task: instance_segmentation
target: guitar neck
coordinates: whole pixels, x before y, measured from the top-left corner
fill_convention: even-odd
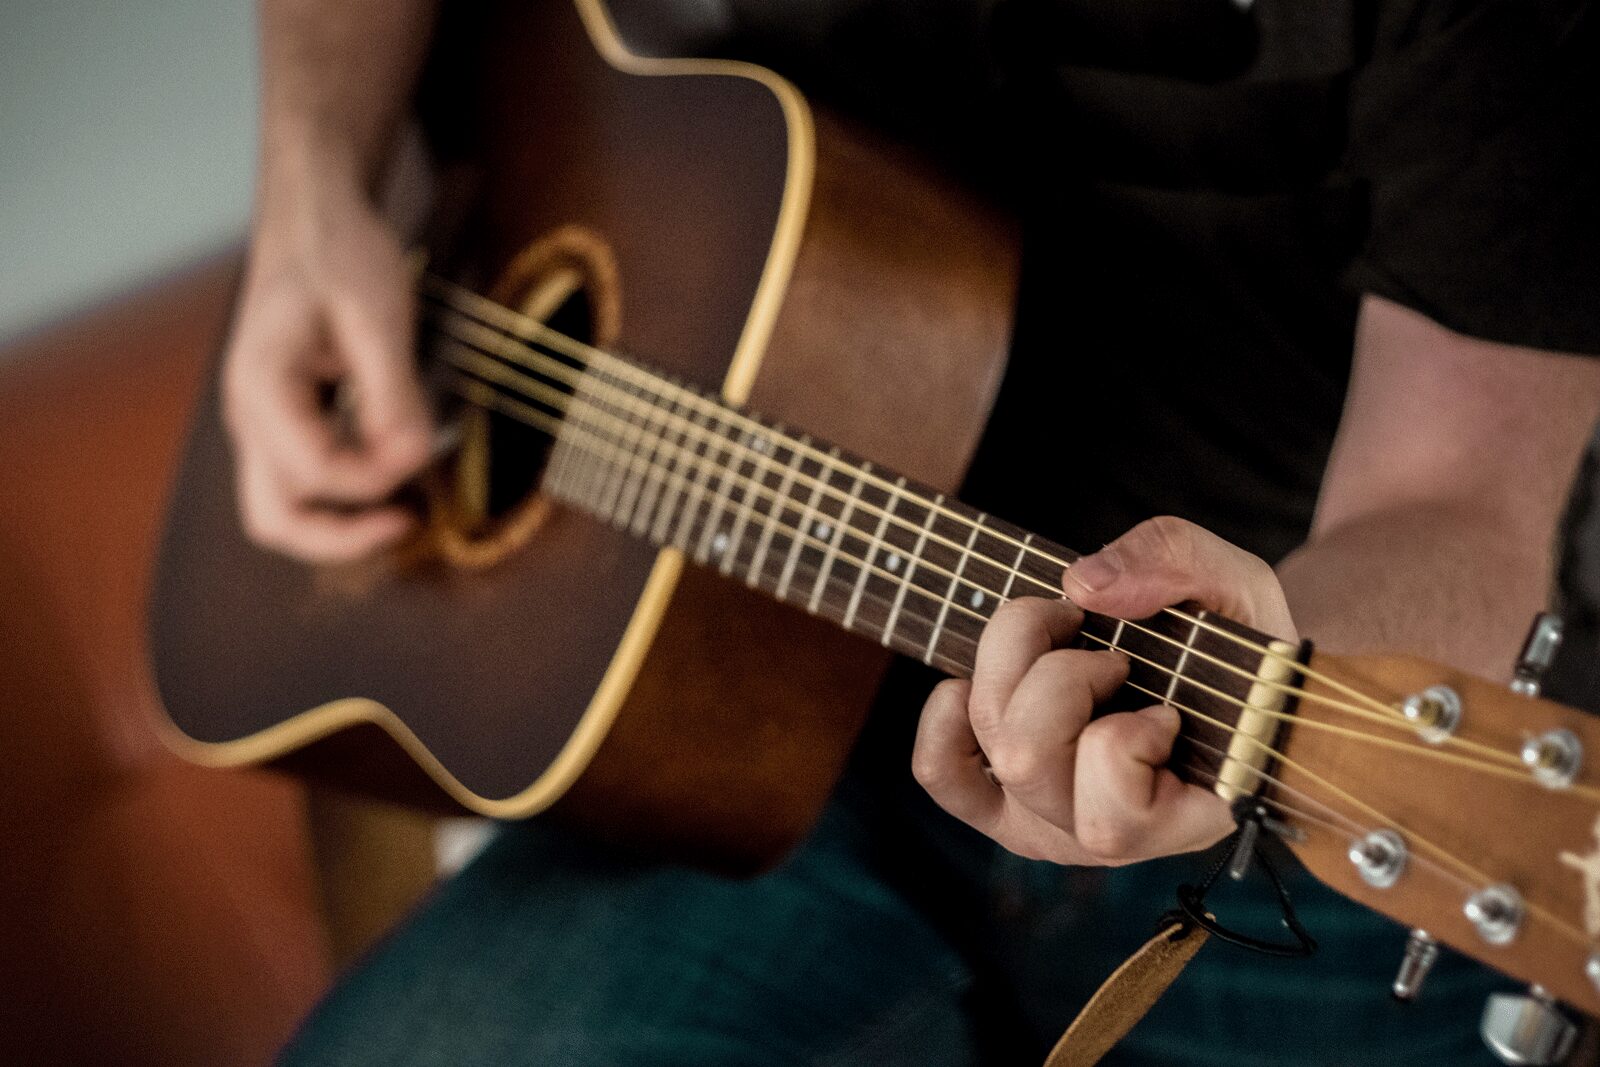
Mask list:
[[[676,548],[697,563],[956,677],[971,676],[980,632],[1001,605],[1018,596],[1061,597],[1063,571],[1078,554],[833,445],[727,404],[620,356],[589,349],[547,331],[509,351],[504,331],[457,318],[432,348],[464,377],[468,400],[550,429],[555,439],[542,482],[545,493],[659,546]],[[1084,646],[1122,651],[1130,660],[1129,690],[1147,703],[1166,701],[1192,709],[1183,729],[1194,759],[1213,777],[1261,671],[1269,636],[1210,613],[1183,611],[1131,622],[1090,614],[1081,629]],[[534,367],[546,385],[536,390],[522,378]]]

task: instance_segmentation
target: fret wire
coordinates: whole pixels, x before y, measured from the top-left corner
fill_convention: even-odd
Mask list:
[[[681,510],[671,542],[689,553],[688,528],[689,522],[698,517],[701,505],[714,474],[720,471],[713,453],[716,441],[721,435],[725,421],[721,415],[714,410],[706,426],[710,432],[703,440],[704,450],[691,455],[699,469],[694,473],[693,481]]]
[[[586,503],[591,499],[594,481],[604,469],[603,461],[596,455],[591,454],[582,457],[580,462],[574,465],[573,472],[572,491],[577,501]],[[583,410],[588,408],[589,404],[586,398],[574,398],[580,407],[579,418],[583,417]]]
[[[718,447],[718,458],[713,460],[713,464],[719,467],[718,477],[708,506],[709,510],[704,523],[704,528],[698,539],[693,557],[704,564],[709,558],[708,554],[720,520],[730,501],[727,494],[730,486],[730,476],[744,480],[742,475],[743,457],[735,456],[730,448]],[[731,470],[723,459],[724,452],[734,461]]]
[[[900,491],[905,487],[906,479],[902,476],[897,478],[885,501],[885,506],[873,534],[853,589],[843,623],[845,628],[849,629],[854,619],[877,555],[884,547],[883,537],[891,515],[898,503]]]
[[[631,471],[625,479],[614,508],[615,516],[625,529],[632,529],[643,490],[649,480],[644,471],[635,473]],[[648,449],[646,453],[647,468],[658,454],[664,440],[663,430],[657,426],[657,418],[662,414],[656,405],[647,403],[640,397],[634,402],[643,406],[641,429],[641,435],[648,434]]]
[[[652,518],[658,505],[662,503],[667,480],[663,477],[646,477],[642,479],[643,486],[634,505],[634,514],[628,528],[636,536],[645,536],[652,525]],[[679,442],[671,441],[672,428],[670,424],[662,426],[657,435],[657,444],[647,459],[653,469],[669,470],[673,458],[680,452],[683,432],[679,430]],[[662,450],[670,447],[675,451],[665,461],[661,461]],[[675,414],[679,405],[673,399],[670,403]],[[678,417],[680,423],[687,421],[687,417]]]
[[[1016,556],[1009,568],[1010,573],[1005,585],[999,595],[999,599],[1003,603],[1009,600],[1015,580],[1020,574],[1020,567],[1034,537],[1033,533],[1026,533]]]
[[[772,496],[773,504],[766,514],[762,533],[758,540],[757,550],[753,555],[746,583],[758,587],[761,568],[776,530],[775,521],[781,519],[782,510],[790,501],[789,495],[797,472],[797,464],[804,461],[798,448],[790,448],[790,456],[784,467],[784,474],[777,490]]]
[[[752,436],[752,449],[757,455],[758,469],[754,471],[754,478],[747,484],[729,536],[729,548],[724,554],[719,566],[720,574],[729,575],[733,570],[746,529],[753,515],[753,501],[758,491],[764,493],[769,490],[765,480],[774,470],[770,454],[773,448],[770,440],[763,436]],[[774,431],[782,434],[781,423]]]
[[[898,616],[920,560],[921,553],[926,542],[928,531],[936,517],[936,511],[930,507],[925,520],[921,527],[916,541],[906,561],[905,571],[903,576],[886,624],[883,642],[886,646],[893,637],[896,629]],[[942,493],[937,495],[936,501],[942,503],[944,498]]]
[[[799,535],[792,538],[775,594],[780,599],[786,599],[787,593],[797,561],[803,548],[803,538],[809,537],[816,514],[816,507],[821,495],[821,483],[817,483],[808,497],[797,524]],[[830,455],[837,455],[838,448],[830,449]]]
[[[1196,636],[1199,632],[1199,626],[1198,622],[1190,627],[1189,635],[1182,647],[1165,694],[1164,700],[1170,702],[1177,685],[1182,675],[1183,669]]]
[[[688,491],[693,485],[692,479],[684,475],[688,462],[696,457],[696,445],[681,446],[673,458],[672,471],[680,477],[672,479],[673,483],[669,491],[664,491],[664,500],[658,511],[650,533],[651,539],[662,544],[668,543],[670,532],[675,522],[680,520],[686,509]],[[689,421],[691,425],[704,425],[709,416],[702,410],[694,414]],[[687,430],[680,435],[682,442],[687,442]]]
[[[813,588],[807,609],[815,613],[824,589],[824,584],[821,579],[823,574],[830,574],[837,558],[839,547],[844,537],[866,476],[871,472],[871,461],[862,464],[854,480],[850,494],[840,513],[819,569],[819,577]]]
[[[602,480],[596,503],[596,513],[603,517],[612,517],[614,506],[631,471],[631,465],[612,464],[612,469]],[[620,447],[626,452],[637,453],[641,428],[634,418],[636,407],[643,399],[636,389],[622,391],[624,411],[621,416],[626,426]]]
[[[950,582],[933,627],[924,661],[930,663],[951,606],[953,598],[971,553],[971,549],[982,527],[984,515],[979,513],[956,564]]]

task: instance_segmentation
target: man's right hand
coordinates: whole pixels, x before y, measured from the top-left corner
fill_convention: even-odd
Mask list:
[[[415,279],[397,235],[377,213],[357,182],[324,181],[300,184],[293,195],[264,198],[260,205],[238,315],[225,355],[222,383],[225,420],[235,446],[239,505],[246,534],[258,544],[312,563],[343,562],[367,556],[402,539],[418,522],[417,516],[392,498],[429,461],[433,435],[432,419],[418,379],[414,357]]]

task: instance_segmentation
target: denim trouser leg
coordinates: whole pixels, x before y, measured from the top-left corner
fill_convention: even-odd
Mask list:
[[[961,1003],[971,979],[956,952],[873,874],[867,842],[847,811],[835,805],[811,840],[786,865],[760,878],[732,881],[677,867],[648,866],[620,859],[538,824],[507,826],[481,856],[370,957],[318,1009],[283,1055],[284,1065],[459,1067],[682,1065],[862,1064],[938,1067],[976,1062]]]

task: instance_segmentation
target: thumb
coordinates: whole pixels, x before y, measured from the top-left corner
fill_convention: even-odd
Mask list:
[[[1283,639],[1295,640],[1296,631],[1275,572],[1264,561],[1188,521],[1171,517],[1159,517],[1142,522],[1101,550],[1067,566],[1062,583],[1067,596],[1085,610],[1125,619],[1142,619],[1176,603],[1192,602]]]
[[[330,314],[333,337],[348,372],[360,444],[374,459],[396,473],[410,475],[422,466],[430,454],[432,419],[417,370],[414,352],[416,300],[412,276],[402,257],[376,255],[333,295]]]

